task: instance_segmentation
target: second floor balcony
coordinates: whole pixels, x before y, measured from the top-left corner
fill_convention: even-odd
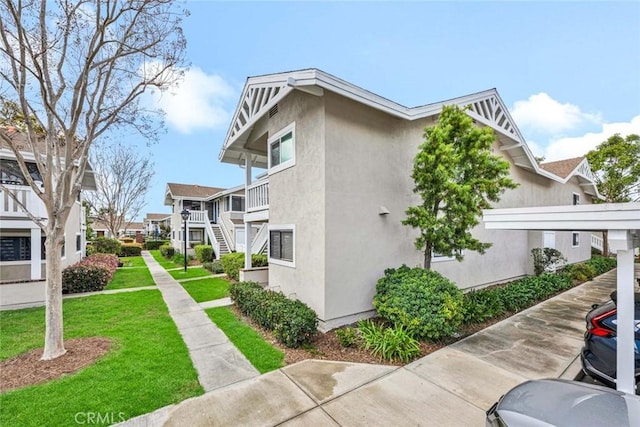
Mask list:
[[[247,213],[269,209],[269,191],[268,178],[263,178],[253,183],[247,187],[247,205],[246,203]]]
[[[0,190],[0,217],[7,218],[13,218],[28,219],[27,215],[21,207],[9,193],[13,193],[34,217],[46,219],[47,215],[46,209],[44,204],[31,188],[27,186],[17,185],[6,185],[7,190]]]

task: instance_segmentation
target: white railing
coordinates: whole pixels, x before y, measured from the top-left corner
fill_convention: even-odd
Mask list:
[[[235,240],[231,237],[235,228],[234,224],[231,220],[228,215],[224,214],[219,216],[219,220],[218,224],[221,230],[229,251],[235,251]]]
[[[189,223],[192,224],[204,224],[209,222],[208,215],[208,211],[204,210],[193,210],[191,211],[190,212]]]
[[[255,211],[268,209],[269,205],[269,193],[268,178],[266,179],[259,180],[247,187],[247,197],[246,204],[247,212],[251,212]]]
[[[603,238],[594,234],[591,234],[591,247],[595,248],[601,251],[602,251],[604,247],[604,243]]]
[[[20,206],[9,193],[9,191],[14,194],[33,216],[37,218],[46,218],[47,216],[46,209],[41,199],[35,194],[31,188],[22,186],[17,186],[14,188],[10,188],[8,191],[0,190],[0,216],[12,217],[29,218]]]
[[[261,253],[265,247],[267,243],[268,239],[268,226],[265,222],[260,228],[253,240],[251,245],[251,249],[252,253]]]

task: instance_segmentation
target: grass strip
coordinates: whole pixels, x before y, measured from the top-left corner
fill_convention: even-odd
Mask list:
[[[165,259],[162,255],[159,250],[151,250],[150,253],[157,262],[165,269],[178,268],[182,266],[181,264],[177,264],[172,262],[172,261]]]
[[[105,290],[120,289],[147,286],[154,286],[156,285],[148,269],[149,268],[118,268],[114,274],[113,278],[105,288]]]
[[[204,279],[181,282],[183,287],[195,301],[199,303],[202,302],[210,301],[226,297],[229,295],[229,285],[228,281],[222,278],[204,278]]]
[[[46,383],[27,387],[0,394],[0,426],[69,426],[85,420],[88,413],[98,413],[115,423],[203,393],[186,347],[164,303],[159,291],[149,290],[137,292],[94,296],[65,300],[63,304],[65,339],[98,336],[110,338],[113,345],[109,353],[92,365],[80,371]],[[43,346],[44,328],[44,308],[0,312],[0,360]]]
[[[204,310],[207,314],[225,334],[229,339],[260,373],[264,373],[278,369],[284,365],[284,353],[264,340],[256,331],[237,317],[233,311],[226,307],[220,307]]]
[[[192,268],[188,268],[185,273],[184,267],[183,269],[169,271],[169,273],[174,279],[179,280],[191,278],[201,277],[208,276],[212,276],[211,272],[201,267],[194,267]]]
[[[119,261],[123,263],[123,267],[146,267],[146,264],[142,256],[135,256],[133,257],[123,257],[119,258]]]

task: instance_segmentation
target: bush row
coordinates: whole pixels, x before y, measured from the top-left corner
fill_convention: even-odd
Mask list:
[[[120,250],[119,255],[121,257],[141,256],[142,247],[142,245],[137,243],[123,243]]]
[[[224,272],[224,270],[222,266],[222,262],[219,260],[214,260],[210,262],[203,262],[202,264],[204,268],[211,272],[215,274],[220,274]]]
[[[103,290],[111,280],[118,264],[117,256],[110,254],[94,254],[71,266],[64,269],[62,273],[62,294],[98,291]]]
[[[244,258],[245,254],[241,252],[234,253],[226,254],[221,257],[222,267],[226,276],[235,280],[239,280],[239,270],[244,268]],[[269,265],[266,255],[258,254],[252,254],[252,263],[253,267],[261,267]]]
[[[296,348],[305,343],[309,343],[317,332],[317,315],[310,307],[298,300],[291,300],[281,293],[263,289],[260,285],[254,282],[231,283],[230,290],[231,298],[242,313],[252,319],[262,327],[273,331],[276,338],[284,345],[291,348]]]
[[[565,266],[561,274],[544,274],[537,276],[524,278],[499,287],[468,292],[464,295],[463,314],[465,323],[479,323],[504,314],[508,312],[515,312],[531,306],[549,297],[558,292],[571,288],[574,282],[583,282],[608,271],[616,266],[615,258],[593,257],[590,261]]]
[[[144,248],[147,250],[157,250],[162,246],[166,244],[169,244],[169,241],[165,240],[149,240],[144,242]]]

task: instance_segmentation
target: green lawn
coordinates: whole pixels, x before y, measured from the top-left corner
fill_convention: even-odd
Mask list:
[[[146,267],[146,264],[142,256],[136,256],[134,257],[125,257],[119,258],[119,261],[123,263],[123,267]]]
[[[284,365],[284,353],[280,350],[265,341],[256,331],[236,317],[236,316],[228,307],[221,307],[204,310],[208,315],[225,334],[229,339],[253,365],[260,373],[265,373],[279,368]]]
[[[228,281],[222,278],[206,278],[204,279],[180,282],[183,287],[191,296],[198,303],[217,299],[225,297],[229,295],[229,285]]]
[[[167,269],[183,267],[183,265],[174,263],[171,261],[164,258],[161,254],[159,250],[151,250],[150,253],[154,258],[163,268]]]
[[[76,425],[76,414],[88,412],[113,415],[115,422],[120,421],[120,416],[127,419],[203,393],[184,343],[170,316],[159,291],[150,290],[137,292],[95,296],[64,300],[65,338],[99,336],[112,339],[112,349],[96,363],[78,372],[53,381],[0,394],[0,426],[63,426]],[[43,346],[44,326],[44,308],[0,312],[0,360]]]
[[[195,267],[191,268],[188,268],[186,272],[182,269],[174,270],[169,271],[169,273],[174,279],[179,280],[190,278],[193,278],[207,276],[211,276],[212,274],[211,272],[201,267]]]
[[[155,286],[155,283],[150,273],[148,268],[143,268],[139,267],[137,268],[118,268],[115,273],[111,281],[105,288],[105,290],[129,288],[148,286]]]

